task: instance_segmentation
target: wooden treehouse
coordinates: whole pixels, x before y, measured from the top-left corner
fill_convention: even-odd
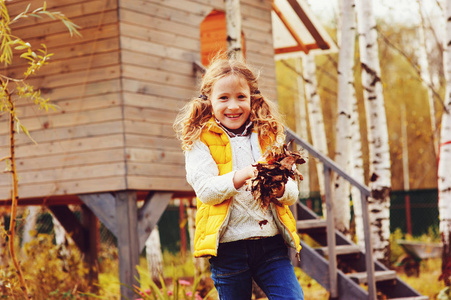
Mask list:
[[[16,152],[19,176],[19,205],[46,205],[71,235],[93,266],[96,262],[99,219],[118,239],[120,281],[128,285],[134,284],[140,250],[172,197],[193,197],[192,190],[185,180],[184,157],[171,126],[178,111],[196,92],[201,68],[217,50],[226,48],[227,34],[223,0],[47,0],[47,10],[62,12],[81,28],[82,37],[70,37],[66,29],[60,22],[49,19],[29,19],[13,26],[13,33],[37,47],[43,42],[54,55],[50,64],[39,71],[29,82],[59,107],[58,111],[46,113],[39,111],[30,103],[21,103],[18,108],[19,118],[38,144],[34,144],[25,134],[18,135]],[[244,54],[247,62],[261,70],[261,88],[271,99],[277,99],[275,56],[298,56],[302,53],[336,51],[334,44],[309,11],[303,0],[240,0]],[[330,250],[313,250],[303,242],[301,265],[304,271],[330,291],[332,298],[349,299],[374,299],[374,281],[378,290],[390,297],[420,297],[418,293],[407,286],[388,270],[382,275],[380,266],[333,230],[325,230],[325,221],[317,218],[303,206],[294,209],[300,219],[299,230],[308,233]],[[0,116],[0,157],[8,155],[9,143],[7,114]],[[0,201],[2,205],[10,205],[11,178],[9,174],[0,174]],[[31,1],[31,9],[43,6],[40,0],[18,0],[6,3],[11,15],[18,15]],[[14,65],[3,71],[12,77],[24,71],[25,63],[17,59]],[[354,278],[337,269],[336,258],[348,263],[348,268],[354,270]],[[68,205],[80,205],[83,212],[81,222],[76,218]],[[133,298],[132,290],[121,286],[122,295]],[[321,157],[327,168],[336,171],[327,159]],[[368,282],[369,293],[358,284]],[[302,140],[295,136],[297,143],[306,146]],[[362,186],[362,195],[367,196],[366,191]]]

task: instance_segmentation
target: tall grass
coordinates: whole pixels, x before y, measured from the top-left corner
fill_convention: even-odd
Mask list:
[[[26,245],[25,254],[21,259],[25,277],[31,293],[36,300],[47,299],[92,299],[119,300],[121,284],[119,280],[118,255],[116,247],[102,245],[99,255],[99,280],[95,293],[91,292],[87,276],[88,270],[83,261],[82,255],[74,245],[56,246],[53,241],[53,235],[38,234],[32,242]],[[443,282],[437,281],[441,271],[441,258],[420,261],[420,271],[418,276],[408,276],[401,267],[397,269],[398,276],[413,288],[424,295],[429,296],[431,300],[438,299],[437,296],[444,287]],[[191,255],[187,254],[185,258],[176,253],[163,251],[163,276],[167,278],[165,282],[168,291],[179,284],[174,279],[189,279],[192,285],[183,287],[186,293],[194,288],[195,269]],[[15,277],[13,265],[8,265],[0,269],[0,299],[21,299],[20,285]],[[314,280],[305,274],[302,270],[295,268],[295,272],[304,291],[305,299],[314,300],[328,299],[329,293]],[[428,234],[417,237],[404,236],[398,229],[391,236],[392,261],[394,267],[397,260],[405,254],[401,247],[395,241],[399,239],[408,239],[426,242],[439,242],[438,234],[432,229]],[[145,257],[141,255],[138,269],[140,286],[136,290],[143,291],[155,288],[152,284]],[[209,272],[205,276],[206,280],[203,284],[203,295],[213,288]],[[183,288],[178,286],[180,292]]]

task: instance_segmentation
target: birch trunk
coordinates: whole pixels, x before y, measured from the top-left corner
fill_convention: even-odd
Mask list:
[[[65,245],[66,239],[66,232],[64,228],[54,215],[53,217],[52,215],[52,220],[54,229],[55,239],[56,245]]]
[[[299,75],[302,74],[302,68],[301,59],[296,59],[295,64],[295,69],[298,75],[297,74],[298,97],[296,102],[295,100],[295,105],[296,131],[299,136],[304,140],[308,141],[307,116],[306,107],[304,87],[304,82],[302,76]],[[310,188],[309,163],[304,164],[300,165],[299,164],[298,169],[303,176],[303,180],[299,188],[300,198],[305,199],[310,197]]]
[[[313,145],[318,151],[327,156],[328,156],[328,152],[325,131],[324,123],[320,99],[317,89],[316,67],[313,55],[303,55],[303,72],[305,83],[305,91],[307,103],[307,108]],[[323,173],[323,164],[318,160],[316,160],[316,165],[318,177],[321,198],[324,200],[325,191],[325,187]],[[325,214],[325,210],[323,206],[323,214]]]
[[[336,133],[335,162],[347,173],[349,173],[350,167],[351,129],[352,98],[354,82],[354,74],[353,70],[354,66],[355,42],[355,0],[342,0],[341,5],[340,22],[341,28],[339,28],[340,36],[339,44],[340,46],[338,70],[338,95],[337,114]],[[335,225],[338,230],[346,235],[350,234],[350,220],[351,216],[350,209],[350,183],[337,174],[334,174],[334,186],[335,216]]]
[[[23,256],[25,254],[24,249],[25,251],[24,246],[28,243],[32,241],[34,235],[30,233],[32,232],[31,231],[35,230],[36,226],[36,224],[39,212],[41,211],[41,207],[37,206],[28,206],[28,214],[24,221],[23,233],[22,237],[21,246],[21,252]]]
[[[160,273],[161,275],[163,270],[162,266],[163,260],[161,250],[161,246],[159,234],[158,226],[155,226],[147,240],[145,244],[146,248],[146,254],[148,269],[151,275],[151,279],[158,284],[160,281]]]
[[[242,60],[244,57],[242,48],[241,33],[242,29],[241,23],[240,0],[224,0],[225,6],[226,23],[227,37],[227,50],[229,58],[233,59]]]
[[[370,181],[369,185],[372,195],[369,199],[370,223],[374,255],[379,260],[384,264],[389,265],[390,259],[390,250],[389,246],[390,226],[389,216],[390,200],[389,196],[391,185],[390,158],[388,139],[388,134],[383,95],[382,85],[380,77],[380,67],[378,55],[376,24],[371,0],[363,0],[359,2],[358,11],[358,24],[362,80],[368,132],[369,152],[369,161]]]
[[[350,173],[353,178],[362,183],[365,183],[364,171],[363,164],[362,143],[360,130],[359,115],[357,100],[355,94],[355,89],[353,86],[352,95],[351,129],[350,130],[352,139],[351,140]],[[355,228],[357,243],[361,248],[362,250],[365,249],[365,237],[364,233],[362,209],[361,198],[361,193],[359,189],[353,186],[351,189],[351,196],[353,204],[353,208],[355,224]]]
[[[447,0],[445,4],[445,18],[446,22],[443,59],[444,65],[444,73],[446,81],[446,87],[445,110],[442,115],[441,126],[439,152],[438,179],[440,229],[443,245],[442,277],[448,287],[451,285],[451,272],[449,268],[451,261],[451,249],[450,245],[451,233],[451,148],[451,0]]]
[[[428,59],[427,54],[427,45],[425,32],[426,26],[426,21],[423,14],[425,10],[424,1],[418,0],[419,16],[420,14],[421,23],[418,27],[418,40],[420,44],[418,48],[418,61],[421,72],[421,76],[423,85],[427,90],[428,94],[428,100],[430,111],[430,115],[432,136],[432,140],[436,156],[438,151],[438,143],[439,139],[435,115],[436,111],[434,103],[434,95],[433,91],[432,78],[430,72]]]

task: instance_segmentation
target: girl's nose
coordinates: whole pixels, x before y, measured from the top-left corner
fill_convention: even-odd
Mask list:
[[[239,108],[238,101],[235,99],[231,99],[231,101],[229,101],[229,103],[228,108],[231,109],[235,109]]]

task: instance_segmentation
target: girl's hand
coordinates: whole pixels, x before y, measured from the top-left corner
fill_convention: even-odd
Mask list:
[[[275,195],[277,199],[278,198],[282,197],[285,191],[285,183],[282,182],[280,188],[278,189],[277,190]]]
[[[240,170],[235,172],[235,174],[233,178],[233,181],[235,189],[238,189],[244,185],[246,181],[256,176],[257,171],[256,167],[250,165]]]

